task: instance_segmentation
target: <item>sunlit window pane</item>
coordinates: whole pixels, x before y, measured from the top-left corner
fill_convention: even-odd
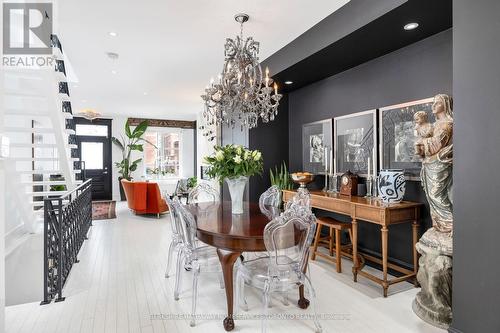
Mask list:
[[[108,127],[104,125],[97,125],[81,124],[77,124],[76,127],[76,135],[85,136],[102,136],[107,137],[108,133]]]
[[[81,142],[81,153],[82,161],[85,161],[85,169],[103,169],[103,142]]]
[[[148,177],[155,178],[158,176],[179,176],[180,164],[180,157],[179,153],[180,141],[180,137],[179,133],[165,133],[148,131],[145,136],[147,140],[155,144],[158,149],[156,149],[147,143],[144,148],[144,156],[145,170]]]

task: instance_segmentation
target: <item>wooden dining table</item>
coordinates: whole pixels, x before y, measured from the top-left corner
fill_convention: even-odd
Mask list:
[[[260,209],[258,204],[249,202],[244,202],[244,210],[242,214],[231,214],[231,202],[218,202],[190,204],[186,206],[195,218],[197,225],[197,236],[199,240],[209,245],[216,247],[223,273],[227,304],[227,317],[223,320],[223,324],[226,331],[230,331],[234,329],[233,308],[234,301],[233,284],[233,274],[234,264],[241,255],[245,252],[260,252],[266,250],[263,237],[265,226],[280,212],[276,208],[268,207],[268,213],[264,214]],[[299,298],[298,305],[302,308],[308,308],[309,302],[304,296],[304,286],[299,286]]]

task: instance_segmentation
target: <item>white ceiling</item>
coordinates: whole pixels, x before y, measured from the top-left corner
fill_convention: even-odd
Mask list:
[[[204,108],[200,96],[211,77],[215,77],[222,67],[224,38],[237,36],[240,27],[233,18],[236,13],[244,12],[250,15],[250,21],[244,24],[244,36],[253,36],[260,44],[260,60],[265,59],[349,1],[347,0],[270,0],[143,0],[139,1],[107,0],[61,0],[58,6],[59,33],[69,65],[70,79],[76,82],[70,85],[73,108],[77,111],[83,108],[94,108],[105,116],[122,115],[155,118],[195,120],[197,113]],[[107,58],[106,51],[119,53],[119,59],[114,61]],[[110,31],[117,32],[116,38],[109,35]]]

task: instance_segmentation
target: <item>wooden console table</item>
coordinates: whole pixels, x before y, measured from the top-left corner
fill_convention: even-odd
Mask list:
[[[379,284],[383,287],[383,294],[386,298],[389,285],[415,278],[414,281],[416,284],[416,276],[418,269],[418,258],[415,246],[418,240],[418,233],[420,208],[422,204],[404,201],[396,204],[384,204],[376,199],[353,196],[344,196],[337,193],[328,193],[320,191],[310,191],[312,207],[328,211],[350,216],[352,220],[353,263],[353,279],[357,283],[357,274],[363,276]],[[357,244],[358,232],[357,227],[358,221],[361,221],[381,225],[382,261],[378,258],[365,254],[362,255],[368,260],[381,264],[383,269],[383,278],[381,279],[367,272],[363,271],[359,264]],[[412,222],[413,271],[388,262],[388,229],[389,225]],[[388,267],[403,274],[403,276],[388,280],[387,274]],[[295,195],[296,191],[283,190],[283,199],[285,202],[291,199]]]

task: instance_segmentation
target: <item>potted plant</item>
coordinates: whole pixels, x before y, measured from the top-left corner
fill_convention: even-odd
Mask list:
[[[118,173],[121,175],[118,178],[120,186],[120,196],[122,201],[126,200],[125,194],[121,183],[121,179],[132,180],[131,173],[137,169],[138,165],[142,160],[142,157],[131,162],[131,157],[132,151],[138,151],[143,152],[143,143],[146,142],[156,148],[154,144],[143,138],[148,126],[148,121],[144,120],[132,130],[131,130],[128,120],[125,123],[125,138],[122,134],[120,139],[113,137],[111,138],[113,143],[122,151],[122,160],[119,162],[115,162],[115,165],[118,169]]]
[[[293,189],[293,182],[290,174],[287,169],[287,167],[284,161],[283,161],[279,169],[276,165],[273,173],[273,169],[269,170],[270,175],[270,179],[271,185],[276,185],[281,190],[289,190]]]
[[[188,177],[187,184],[188,189],[192,189],[192,188],[196,187],[197,183],[198,183],[197,178],[198,177],[194,176],[189,178]]]
[[[223,146],[215,146],[215,153],[211,156],[205,158],[205,163],[210,167],[206,174],[210,177],[218,179],[221,184],[225,180],[228,185],[232,203],[232,214],[243,214],[243,196],[245,187],[249,177],[257,174],[261,174],[263,170],[263,161],[261,152],[257,150],[249,150],[240,145],[230,145]]]

